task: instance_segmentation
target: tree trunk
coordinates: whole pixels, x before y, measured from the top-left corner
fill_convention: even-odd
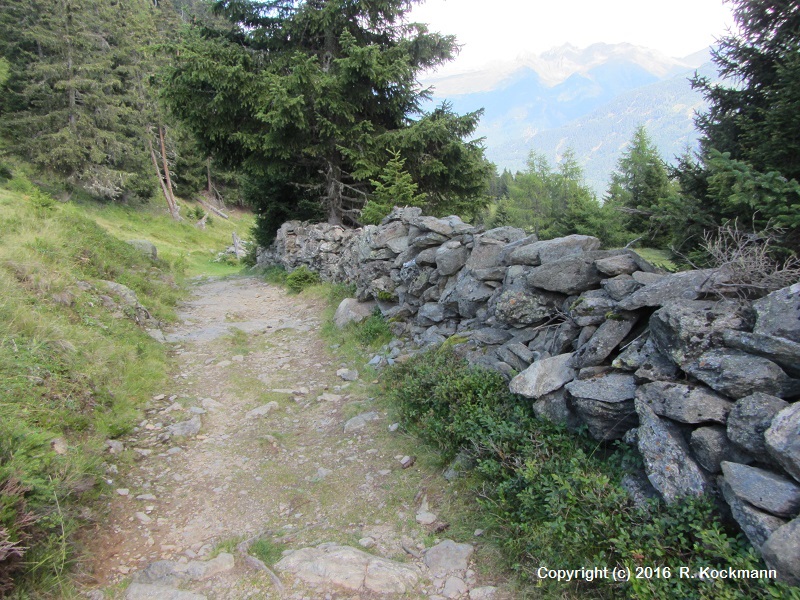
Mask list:
[[[210,155],[207,159],[207,191],[210,198],[213,191],[211,173],[211,159]]]
[[[329,162],[326,174],[326,201],[328,205],[328,223],[334,225],[343,225],[342,214],[342,188],[340,180],[341,176],[341,170],[339,166]]]
[[[157,158],[151,141],[148,136],[148,145],[151,157],[157,177],[168,205],[171,216],[176,220],[181,220],[176,205],[174,205],[174,200],[171,196],[163,178],[159,167]]]
[[[177,204],[173,191],[167,158],[163,128],[160,124],[158,128],[162,157],[162,161],[164,168],[164,177],[166,181],[166,187],[169,193],[168,202],[170,206],[170,211],[174,219],[180,220]]]

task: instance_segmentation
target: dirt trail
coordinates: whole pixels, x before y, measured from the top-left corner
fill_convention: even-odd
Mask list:
[[[420,571],[420,580],[405,584],[404,598],[433,598],[444,589],[447,574],[428,572],[420,554],[437,541],[433,524],[426,527],[416,521],[421,502],[419,490],[427,490],[436,473],[419,465],[403,470],[398,459],[414,451],[414,439],[389,431],[387,418],[366,396],[369,381],[345,382],[336,372],[346,365],[334,363],[319,336],[323,302],[293,295],[252,278],[204,281],[195,286],[192,299],[181,307],[179,324],[166,334],[177,356],[178,369],[164,393],[153,400],[136,432],[124,441],[125,449],[111,448],[108,477],[113,481],[108,513],[93,537],[94,561],[90,568],[99,588],[117,598],[368,598],[384,596],[303,576],[277,572],[286,590],[281,593],[269,573],[254,567],[234,547],[244,539],[265,539],[280,549],[298,549],[332,541],[403,563]],[[124,590],[126,582],[139,580],[146,567],[162,559],[172,572],[202,567],[196,577],[165,577],[155,583],[175,586],[175,592],[156,591],[151,597]],[[466,590],[479,586],[475,572],[461,570],[462,590],[456,581],[444,597],[459,598],[481,597]],[[233,562],[208,561],[220,551],[233,553]],[[120,475],[115,475],[115,462],[134,461],[130,467],[119,466]],[[429,512],[438,512],[433,496]]]

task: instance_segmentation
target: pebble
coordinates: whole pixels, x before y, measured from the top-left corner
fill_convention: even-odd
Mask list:
[[[388,431],[393,433],[394,432],[398,431],[400,424],[398,423],[394,423],[390,425],[389,424]]]
[[[137,512],[136,511],[135,516],[142,524],[148,524],[152,522],[152,518],[149,517],[146,513],[142,512]]]
[[[116,488],[116,493],[121,496],[128,496],[129,494],[129,489],[123,488],[118,488],[117,490]]]

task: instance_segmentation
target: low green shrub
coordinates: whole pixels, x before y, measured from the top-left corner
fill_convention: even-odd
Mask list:
[[[642,506],[633,505],[619,481],[633,461],[624,446],[603,445],[582,434],[536,419],[529,400],[510,393],[504,379],[497,373],[471,367],[449,347],[444,347],[418,356],[387,371],[385,386],[388,397],[397,405],[406,428],[442,450],[447,458],[462,450],[470,453],[477,463],[474,494],[493,525],[494,536],[515,571],[537,589],[541,597],[620,598],[757,598],[800,597],[800,590],[764,579],[694,579],[680,576],[679,567],[689,567],[694,575],[704,568],[762,569],[766,568],[742,535],[728,529],[708,498],[693,498],[668,506],[654,500]],[[607,579],[560,581],[538,577],[541,566],[550,569],[628,568],[632,575],[630,581]],[[669,576],[662,570],[653,573],[645,568],[669,567]]]
[[[392,334],[387,323],[379,311],[377,311],[362,322],[348,325],[348,329],[352,330],[358,343],[367,348],[375,348],[388,343],[392,338]]]
[[[307,266],[302,265],[287,275],[285,282],[288,289],[294,293],[299,293],[307,288],[317,284],[321,281],[319,274],[310,270]]]

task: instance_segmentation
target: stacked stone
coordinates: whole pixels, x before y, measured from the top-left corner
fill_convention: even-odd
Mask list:
[[[800,404],[800,355],[800,282],[752,303],[726,297],[726,273],[707,269],[663,275],[631,250],[601,250],[598,238],[576,235],[543,241],[510,226],[486,231],[464,224],[457,216],[440,219],[423,216],[418,208],[397,209],[381,225],[350,231],[326,225],[284,224],[272,249],[262,253],[260,263],[277,262],[291,269],[304,263],[329,280],[355,282],[359,301],[376,300],[385,316],[393,318],[394,332],[420,348],[459,335],[458,349],[470,362],[501,371],[510,381],[511,390],[531,399],[538,416],[575,428],[584,425],[599,442],[620,439],[636,445],[643,459],[647,480],[668,503],[685,496],[719,492],[749,539],[785,580],[800,586]]]

